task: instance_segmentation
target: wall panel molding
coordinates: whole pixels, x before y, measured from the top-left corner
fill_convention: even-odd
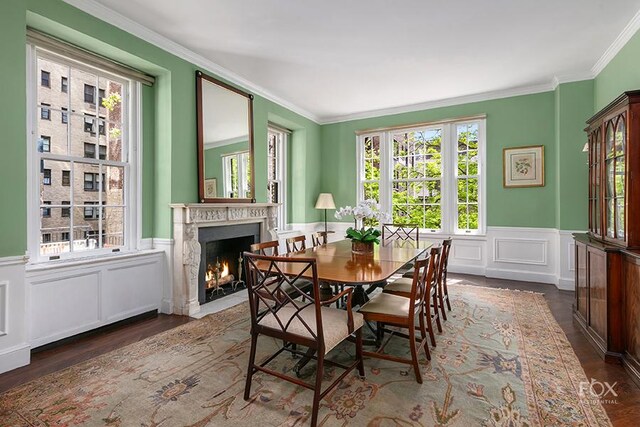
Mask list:
[[[498,262],[516,264],[541,265],[548,266],[547,257],[548,240],[542,239],[501,238],[500,238],[495,238],[493,247],[494,261]]]

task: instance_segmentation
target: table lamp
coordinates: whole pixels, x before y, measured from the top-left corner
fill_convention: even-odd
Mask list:
[[[335,209],[336,207],[331,193],[320,193],[317,200],[315,207],[317,209],[324,209],[324,226],[325,224],[324,230],[326,234],[327,231],[327,209]]]

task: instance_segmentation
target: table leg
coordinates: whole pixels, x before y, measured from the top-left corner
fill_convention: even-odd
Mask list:
[[[360,306],[364,305],[368,300],[369,302],[369,298],[362,285],[358,285],[354,287],[354,288],[352,300],[352,306]]]

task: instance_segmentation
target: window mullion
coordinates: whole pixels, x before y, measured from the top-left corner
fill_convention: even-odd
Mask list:
[[[393,216],[392,195],[392,173],[391,166],[392,162],[391,157],[393,152],[392,145],[392,139],[390,136],[390,132],[383,132],[380,136],[380,178],[379,182],[380,194],[380,203],[382,211],[386,212]]]

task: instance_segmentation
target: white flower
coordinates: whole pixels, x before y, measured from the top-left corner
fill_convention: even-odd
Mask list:
[[[361,221],[365,219],[376,219],[382,223],[390,221],[391,217],[389,214],[380,211],[380,206],[375,199],[368,199],[361,202],[356,207],[346,206],[338,209],[335,213],[335,218],[339,220],[346,216],[353,216],[357,221]]]

